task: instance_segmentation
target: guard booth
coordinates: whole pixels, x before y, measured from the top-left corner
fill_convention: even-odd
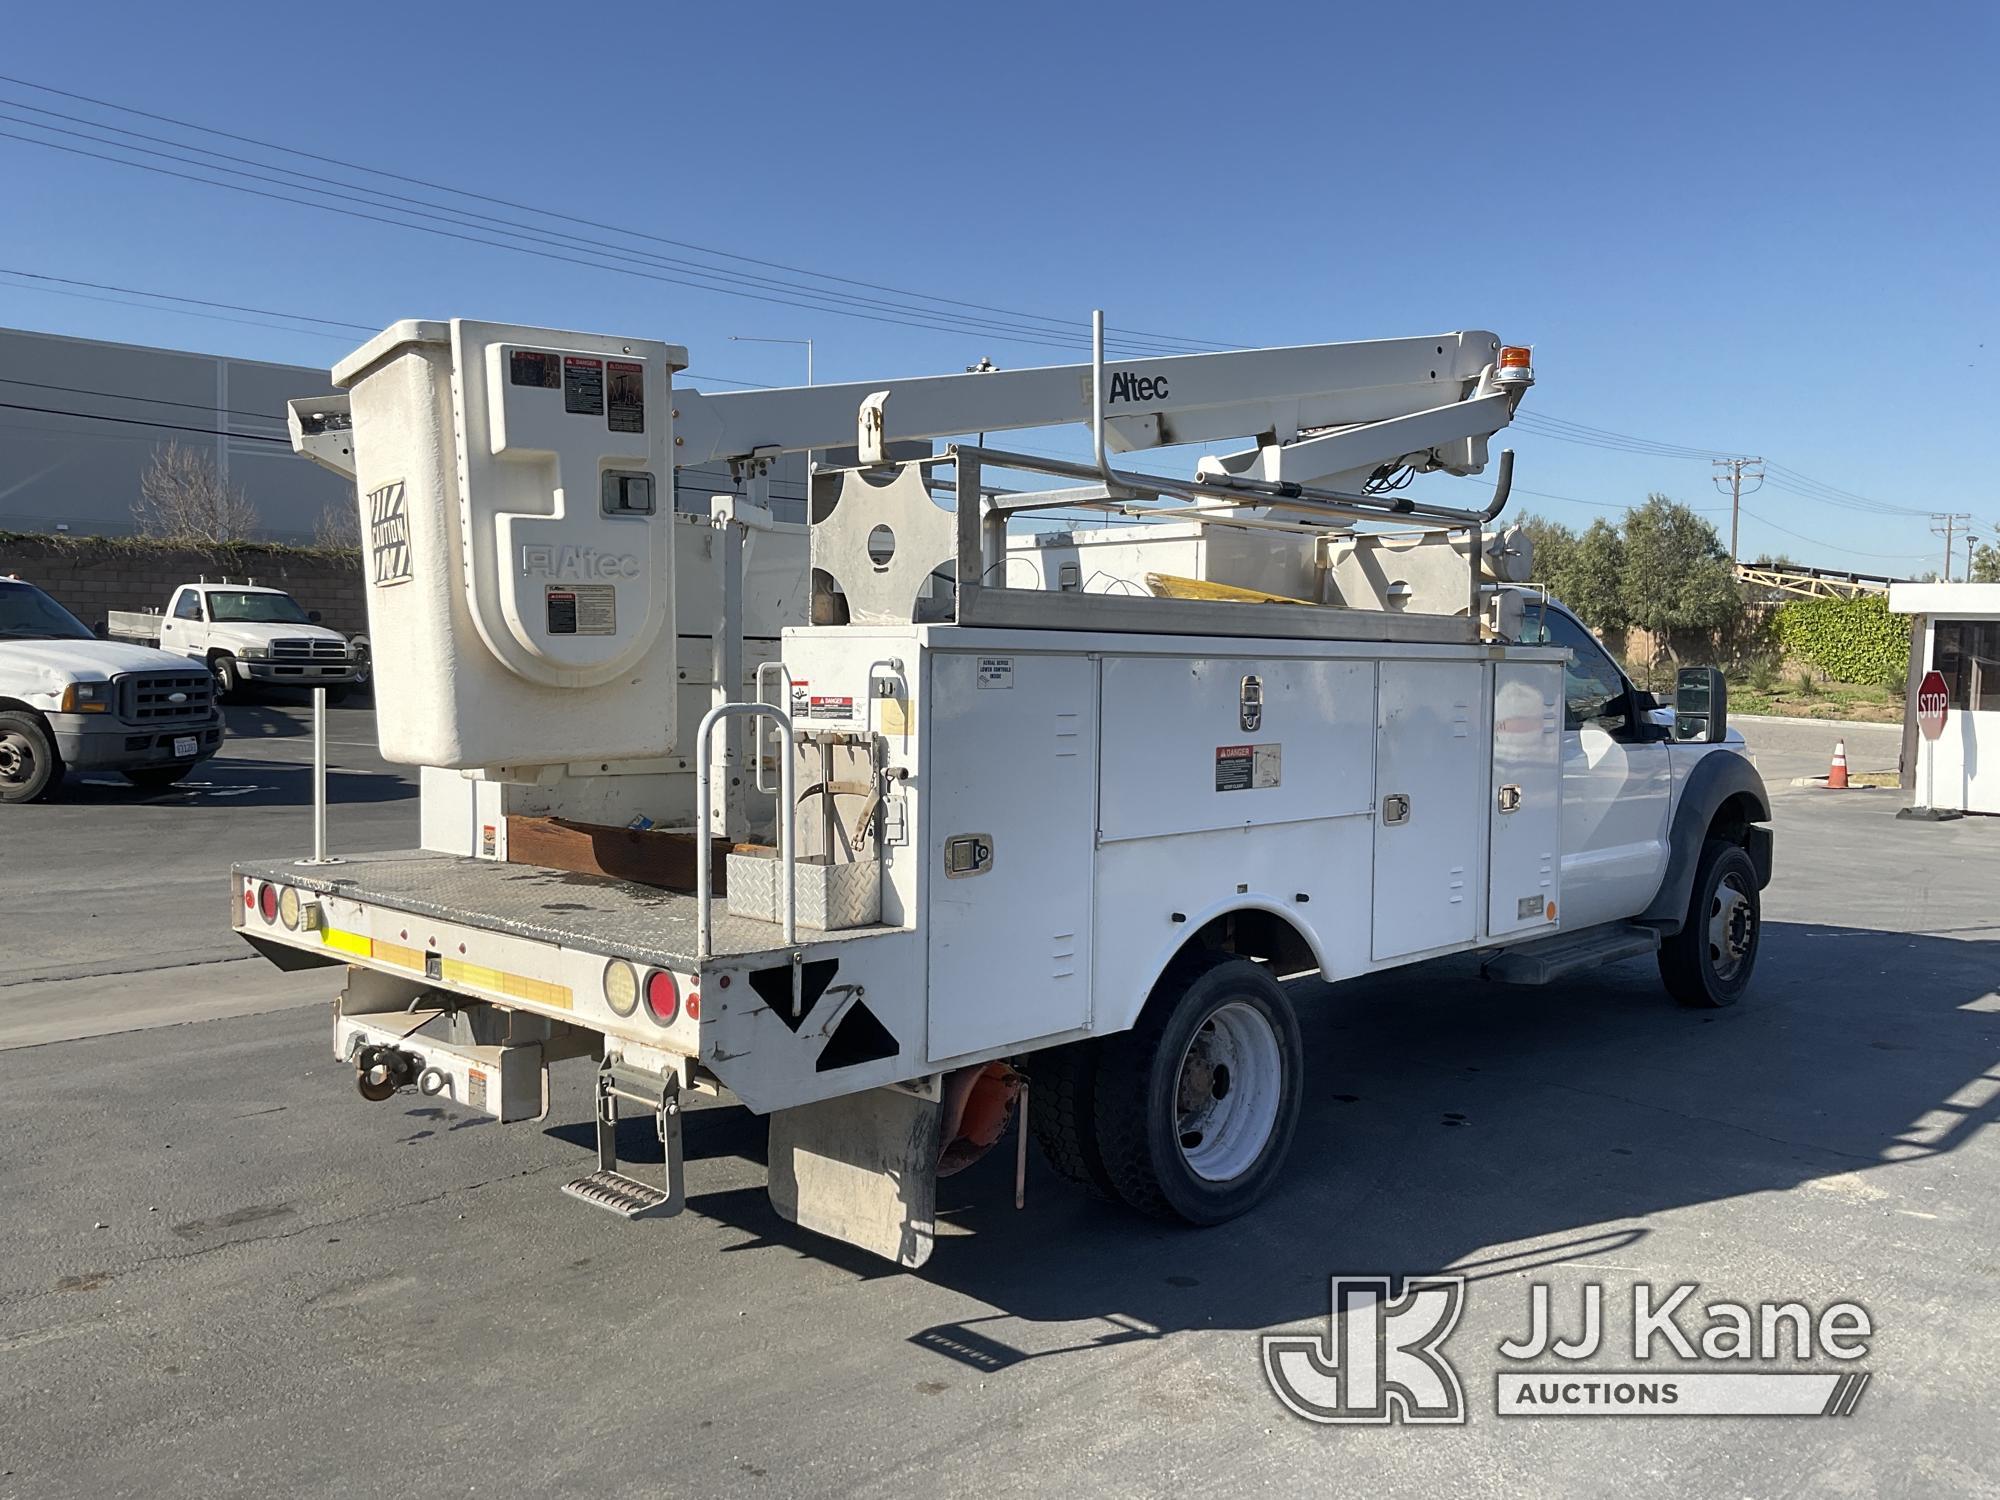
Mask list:
[[[1933,806],[1947,810],[2000,814],[2000,583],[1896,583],[1890,589],[1890,611],[1913,616],[1911,668],[1906,693],[1904,766],[1912,773],[1918,797],[1924,798],[1927,774],[1931,779]],[[1947,717],[1940,736],[1929,744],[1916,737],[1916,687],[1932,669],[1938,672],[1948,688]],[[1925,756],[1935,756],[1935,763],[1926,767]]]

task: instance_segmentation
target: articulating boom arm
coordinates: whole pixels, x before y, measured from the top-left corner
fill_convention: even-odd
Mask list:
[[[1107,446],[1117,452],[1251,436],[1259,447],[1203,462],[1204,472],[1276,483],[1314,483],[1367,475],[1387,463],[1473,474],[1485,466],[1485,440],[1508,423],[1521,391],[1532,381],[1524,359],[1506,364],[1498,338],[1483,331],[1168,357],[1104,365],[1103,426]],[[676,392],[682,464],[860,444],[864,454],[888,442],[1094,421],[1094,365],[1075,365],[717,394]]]

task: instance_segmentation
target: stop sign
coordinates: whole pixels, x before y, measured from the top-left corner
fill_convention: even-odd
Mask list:
[[[1946,682],[1937,670],[1927,672],[1919,684],[1916,697],[1918,726],[1926,739],[1936,740],[1940,735],[1946,722],[1949,694]]]

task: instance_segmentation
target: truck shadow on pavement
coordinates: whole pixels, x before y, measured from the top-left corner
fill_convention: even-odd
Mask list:
[[[233,758],[204,761],[179,785],[160,791],[144,791],[113,775],[70,776],[50,803],[75,805],[214,806],[245,807],[282,806],[309,808],[313,801],[311,763]],[[390,772],[348,769],[333,764],[327,773],[328,806],[385,803],[416,798],[419,790],[415,782]]]
[[[994,1314],[903,1334],[949,1359],[984,1370],[1193,1329],[1262,1329],[1326,1318],[1330,1274],[1455,1272],[1479,1280],[1562,1262],[1612,1257],[1656,1232],[1650,1216],[1676,1208],[1808,1186],[1822,1191],[1798,1211],[1871,1200],[1894,1206],[1897,1163],[1951,1152],[2000,1114],[2000,941],[1770,922],[1752,996],[1730,1011],[1681,1010],[1663,994],[1650,961],[1635,961],[1536,990],[1487,985],[1467,960],[1446,961],[1341,987],[1302,986],[1297,994],[1308,1056],[1308,1088],[1286,1177],[1273,1197],[1246,1217],[1207,1231],[1160,1224],[1087,1197],[1030,1153],[1027,1213],[1013,1210],[1014,1139],[940,1189],[940,1242],[924,1269],[912,1274],[781,1221],[759,1188],[692,1196],[688,1209],[752,1234],[743,1251],[777,1244],[868,1278],[909,1273],[993,1307]],[[737,1108],[690,1116],[689,1157],[762,1156],[763,1123]],[[1672,1274],[1699,1279],[1702,1265],[1673,1263]]]

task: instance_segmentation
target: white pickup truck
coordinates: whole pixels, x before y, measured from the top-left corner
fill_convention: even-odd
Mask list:
[[[224,734],[209,675],[166,653],[131,644],[102,641],[43,590],[17,578],[0,578],[0,803],[33,802],[57,787],[66,769],[118,771],[142,790],[175,784],[218,749]]]
[[[367,675],[367,654],[282,590],[248,583],[212,583],[204,580],[177,588],[164,613],[112,611],[106,632],[116,639],[157,643],[160,649],[204,663],[214,675],[217,692],[224,701],[236,696],[246,683],[327,689],[329,700],[338,702]]]

